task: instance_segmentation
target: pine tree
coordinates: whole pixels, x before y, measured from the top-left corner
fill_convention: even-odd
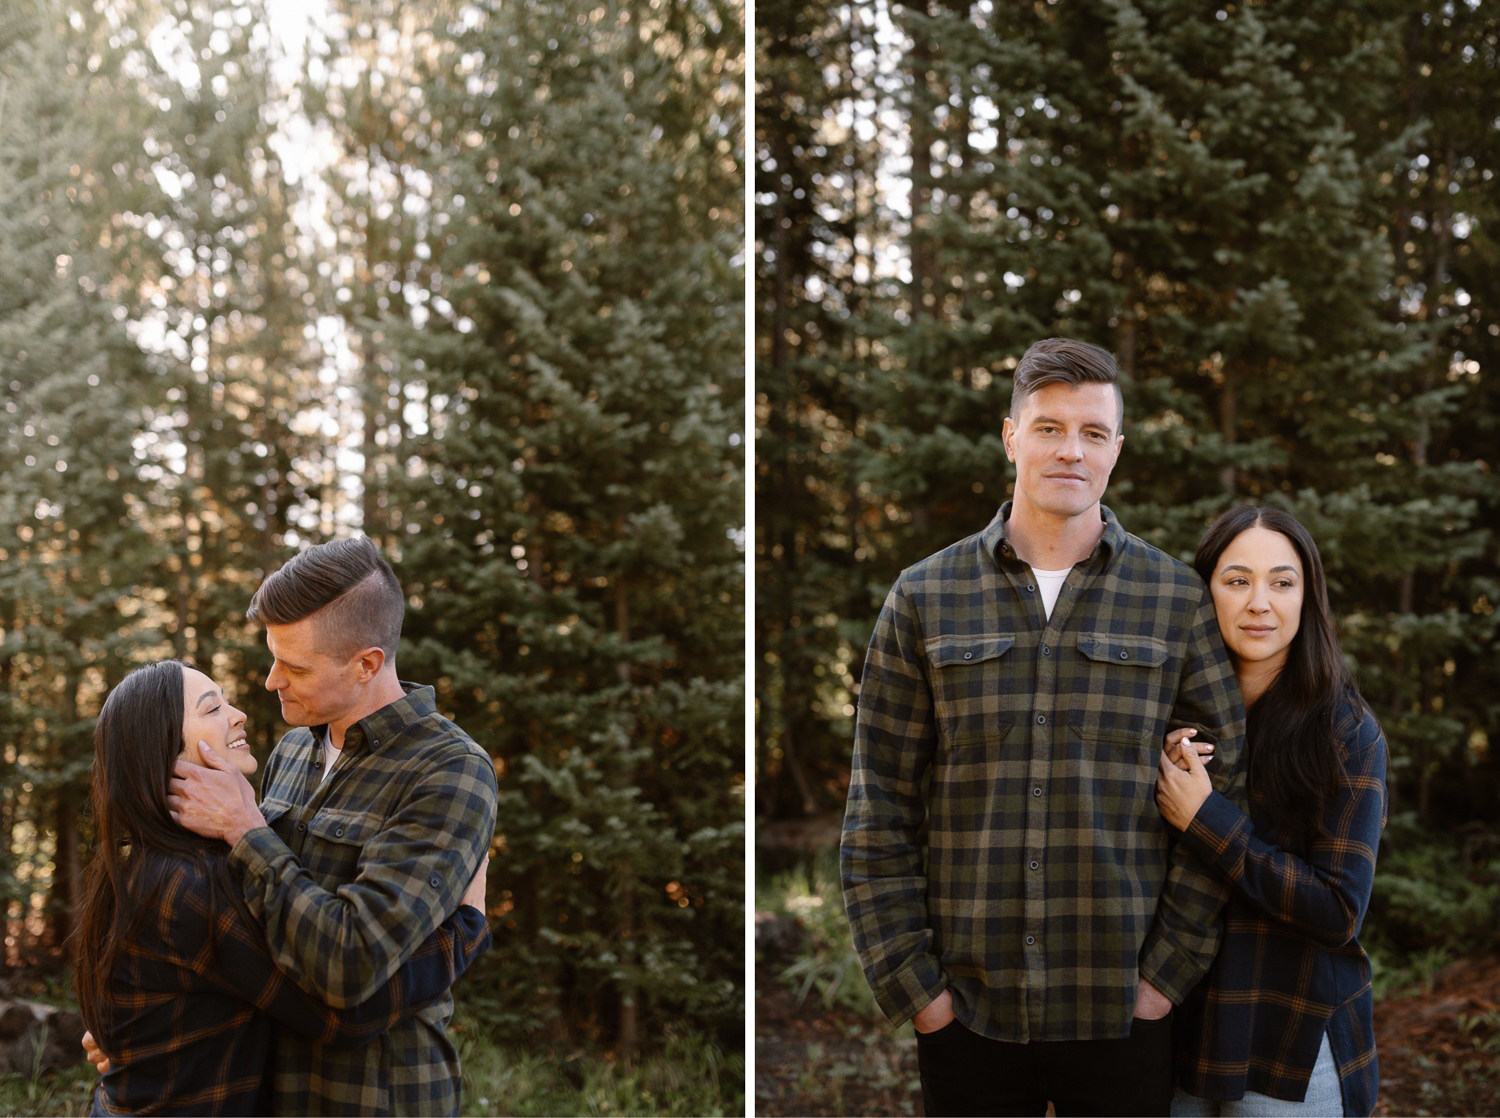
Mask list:
[[[984,525],[1006,492],[999,436],[1013,363],[1030,342],[1057,333],[1096,342],[1118,354],[1127,379],[1126,445],[1106,499],[1128,529],[1186,559],[1210,517],[1234,500],[1282,504],[1310,526],[1323,549],[1344,643],[1392,741],[1397,799],[1437,824],[1438,800],[1493,817],[1492,674],[1495,491],[1489,464],[1492,430],[1488,272],[1494,167],[1495,23],[1485,12],[1459,5],[1226,5],[1216,12],[1170,1],[1059,3],[1019,6],[908,5],[897,14],[906,39],[892,57],[912,158],[909,226],[891,231],[910,269],[903,291],[859,316],[868,349],[851,429],[864,434],[819,463],[819,487],[863,492],[888,511],[865,572],[874,594],[854,609],[787,563],[778,588],[808,612],[834,611],[848,643],[822,659],[826,671],[856,660],[883,591],[901,567]],[[847,727],[808,704],[815,737],[847,758]],[[819,390],[797,385],[790,406],[817,407]],[[806,250],[812,258],[836,256],[831,235]],[[810,163],[780,169],[801,185]],[[769,428],[761,459],[779,449]],[[820,509],[795,529],[812,534]]]
[[[492,888],[502,896],[497,944],[465,995],[509,1030],[603,1034],[627,1056],[672,1016],[734,1030],[741,1019],[743,784],[738,724],[742,705],[739,399],[743,391],[737,225],[742,185],[737,11],[676,5],[599,7],[566,1],[493,10],[467,33],[435,36],[414,160],[433,182],[416,234],[431,250],[418,319],[382,323],[391,382],[413,404],[390,454],[403,467],[386,476],[386,521],[411,600],[402,673],[437,684],[440,704],[495,755],[502,796]]]

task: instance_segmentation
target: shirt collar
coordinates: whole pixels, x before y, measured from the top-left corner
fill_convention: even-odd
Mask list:
[[[407,727],[436,713],[434,688],[400,680],[405,695],[353,724],[345,734],[344,749],[361,734],[372,752],[377,751]],[[328,725],[309,727],[318,742],[326,740]]]
[[[1006,526],[1014,501],[1006,501],[983,532],[982,537],[985,550],[998,564],[1002,558],[1013,560],[1017,558],[1007,539]],[[1100,555],[1101,551],[1109,557],[1118,554],[1124,545],[1126,533],[1109,507],[1100,504],[1101,518],[1106,526],[1104,532],[1090,559]]]

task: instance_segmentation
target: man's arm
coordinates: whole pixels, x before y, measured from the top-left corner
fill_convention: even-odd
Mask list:
[[[879,1007],[897,1025],[917,1015],[946,989],[947,981],[935,952],[926,901],[927,882],[918,830],[925,817],[920,781],[931,762],[936,743],[931,694],[920,653],[921,635],[916,617],[899,579],[880,614],[867,652],[859,699],[852,770],[841,847],[841,865],[845,901],[854,941]]]
[[[356,880],[331,892],[318,885],[269,826],[247,831],[231,849],[230,864],[245,884],[245,897],[253,914],[261,920],[278,966],[304,988],[339,1009],[365,1002],[457,905],[493,838],[497,793],[492,764],[468,751],[463,756],[424,774],[375,836],[363,845]]]
[[[200,834],[230,843],[230,866],[245,884],[245,900],[262,925],[277,965],[304,989],[338,1010],[369,1000],[449,913],[453,913],[493,838],[497,793],[493,765],[470,750],[424,773],[381,828],[362,848],[356,879],[332,892],[320,887],[261,816],[248,782],[209,750],[204,753],[207,767],[179,764],[167,800],[177,822]]]
[[[1166,885],[1159,899],[1154,920],[1140,952],[1140,979],[1178,1005],[1208,970],[1217,951],[1221,934],[1218,919],[1229,894],[1228,885],[1206,869],[1183,842],[1173,847]],[[1215,788],[1242,809],[1245,803],[1244,713],[1237,680],[1220,634],[1211,596],[1205,587],[1195,615],[1171,721],[1174,726],[1192,725],[1200,730],[1198,738],[1216,741],[1217,766],[1211,777]]]

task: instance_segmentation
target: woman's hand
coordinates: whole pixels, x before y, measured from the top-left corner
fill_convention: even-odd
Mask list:
[[[1163,750],[1159,763],[1156,797],[1159,810],[1168,823],[1180,832],[1185,830],[1212,791],[1212,784],[1198,749],[1181,746],[1181,736],[1176,743],[1171,742],[1169,734],[1169,745]],[[1187,730],[1180,732],[1185,736],[1194,732]],[[1171,755],[1176,745],[1176,756]]]
[[[1182,755],[1186,752],[1189,746],[1195,747],[1199,756],[1205,759],[1211,758],[1214,753],[1214,743],[1210,741],[1196,742],[1191,740],[1199,731],[1192,727],[1184,727],[1168,732],[1165,741],[1165,751],[1178,768],[1188,772],[1188,765]]]
[[[487,852],[462,898],[461,905],[468,905],[476,908],[482,913],[486,913],[486,884],[488,868],[490,860]]]
[[[86,1031],[83,1036],[82,1041],[87,1061],[94,1065],[101,1076],[108,1073],[110,1066],[109,1060],[96,1043],[91,1032]]]

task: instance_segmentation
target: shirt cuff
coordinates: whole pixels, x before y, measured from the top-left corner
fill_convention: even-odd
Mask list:
[[[1139,962],[1139,976],[1170,1000],[1174,1006],[1182,1004],[1187,995],[1206,973],[1206,968],[1197,956],[1171,944],[1165,936],[1159,936],[1149,943]]]
[[[1244,858],[1251,826],[1248,816],[1219,791],[1213,791],[1200,807],[1180,840],[1213,873],[1233,886],[1243,874]]]
[[[272,871],[275,863],[294,856],[290,850],[269,826],[260,826],[247,831],[231,849],[228,861],[230,868],[243,880],[250,877],[262,878]]]
[[[876,1003],[892,1024],[898,1026],[913,1017],[933,1001],[949,985],[934,955],[922,953],[910,959],[874,993]]]

